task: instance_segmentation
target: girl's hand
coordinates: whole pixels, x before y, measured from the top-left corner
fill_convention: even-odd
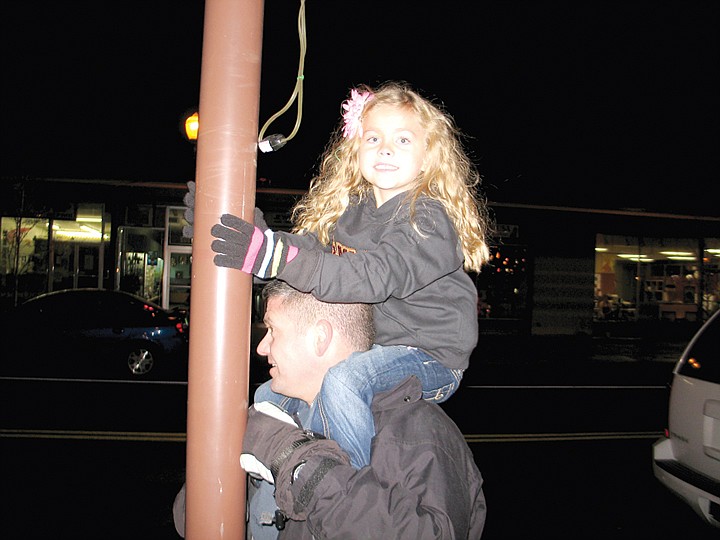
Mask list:
[[[288,245],[281,236],[275,235],[271,229],[262,229],[232,214],[224,214],[221,218],[221,223],[212,226],[211,233],[216,239],[212,242],[211,247],[217,254],[214,258],[214,264],[221,267],[235,268],[263,279],[274,278],[281,272],[285,265],[295,257],[298,251],[296,247]],[[263,219],[261,224],[266,226]]]

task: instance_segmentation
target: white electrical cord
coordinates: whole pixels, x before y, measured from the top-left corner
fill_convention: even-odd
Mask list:
[[[284,107],[269,118],[260,131],[258,137],[258,146],[261,151],[265,153],[275,151],[281,148],[296,135],[300,125],[302,116],[304,69],[304,61],[307,47],[305,17],[305,0],[301,0],[298,18],[298,30],[300,45],[300,50],[299,63],[296,81],[293,93]],[[298,107],[296,121],[295,125],[291,133],[287,137],[281,134],[274,134],[264,137],[265,132],[271,123],[288,110],[297,97]]]

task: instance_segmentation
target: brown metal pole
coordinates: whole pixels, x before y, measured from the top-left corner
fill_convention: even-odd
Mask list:
[[[248,403],[251,277],[238,271],[214,267],[210,229],[226,211],[252,221],[254,211],[263,17],[263,0],[206,0],[199,113],[200,129],[198,140],[192,274],[187,444],[186,538],[192,540],[243,539],[245,535],[245,476],[239,464]]]

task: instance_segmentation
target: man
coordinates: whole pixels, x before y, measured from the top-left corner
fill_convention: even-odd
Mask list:
[[[370,465],[359,470],[352,467],[347,456],[334,441],[315,436],[299,428],[295,421],[307,416],[327,370],[352,354],[370,348],[373,340],[372,313],[369,306],[358,304],[331,304],[318,301],[312,295],[298,292],[279,279],[265,286],[266,310],[264,320],[269,330],[257,348],[259,354],[268,357],[273,390],[291,398],[284,405],[293,417],[270,402],[256,403],[249,411],[241,463],[252,479],[261,477],[275,485],[275,501],[280,511],[273,520],[279,530],[278,538],[404,539],[449,538],[479,540],[485,523],[486,508],[481,475],[460,431],[438,405],[422,400],[420,382],[412,376],[392,390],[377,395],[372,403],[376,433],[373,439]],[[250,498],[250,529],[254,537],[265,536],[253,514],[255,493]],[[268,525],[264,528],[273,534],[275,527]]]

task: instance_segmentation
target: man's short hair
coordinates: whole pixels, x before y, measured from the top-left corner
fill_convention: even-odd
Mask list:
[[[368,304],[356,303],[332,303],[320,301],[311,294],[301,292],[279,279],[274,279],[264,286],[262,296],[266,303],[270,298],[280,297],[284,306],[291,310],[298,330],[303,331],[320,319],[327,319],[332,325],[350,345],[358,351],[368,350],[373,344],[375,335],[372,306]]]

